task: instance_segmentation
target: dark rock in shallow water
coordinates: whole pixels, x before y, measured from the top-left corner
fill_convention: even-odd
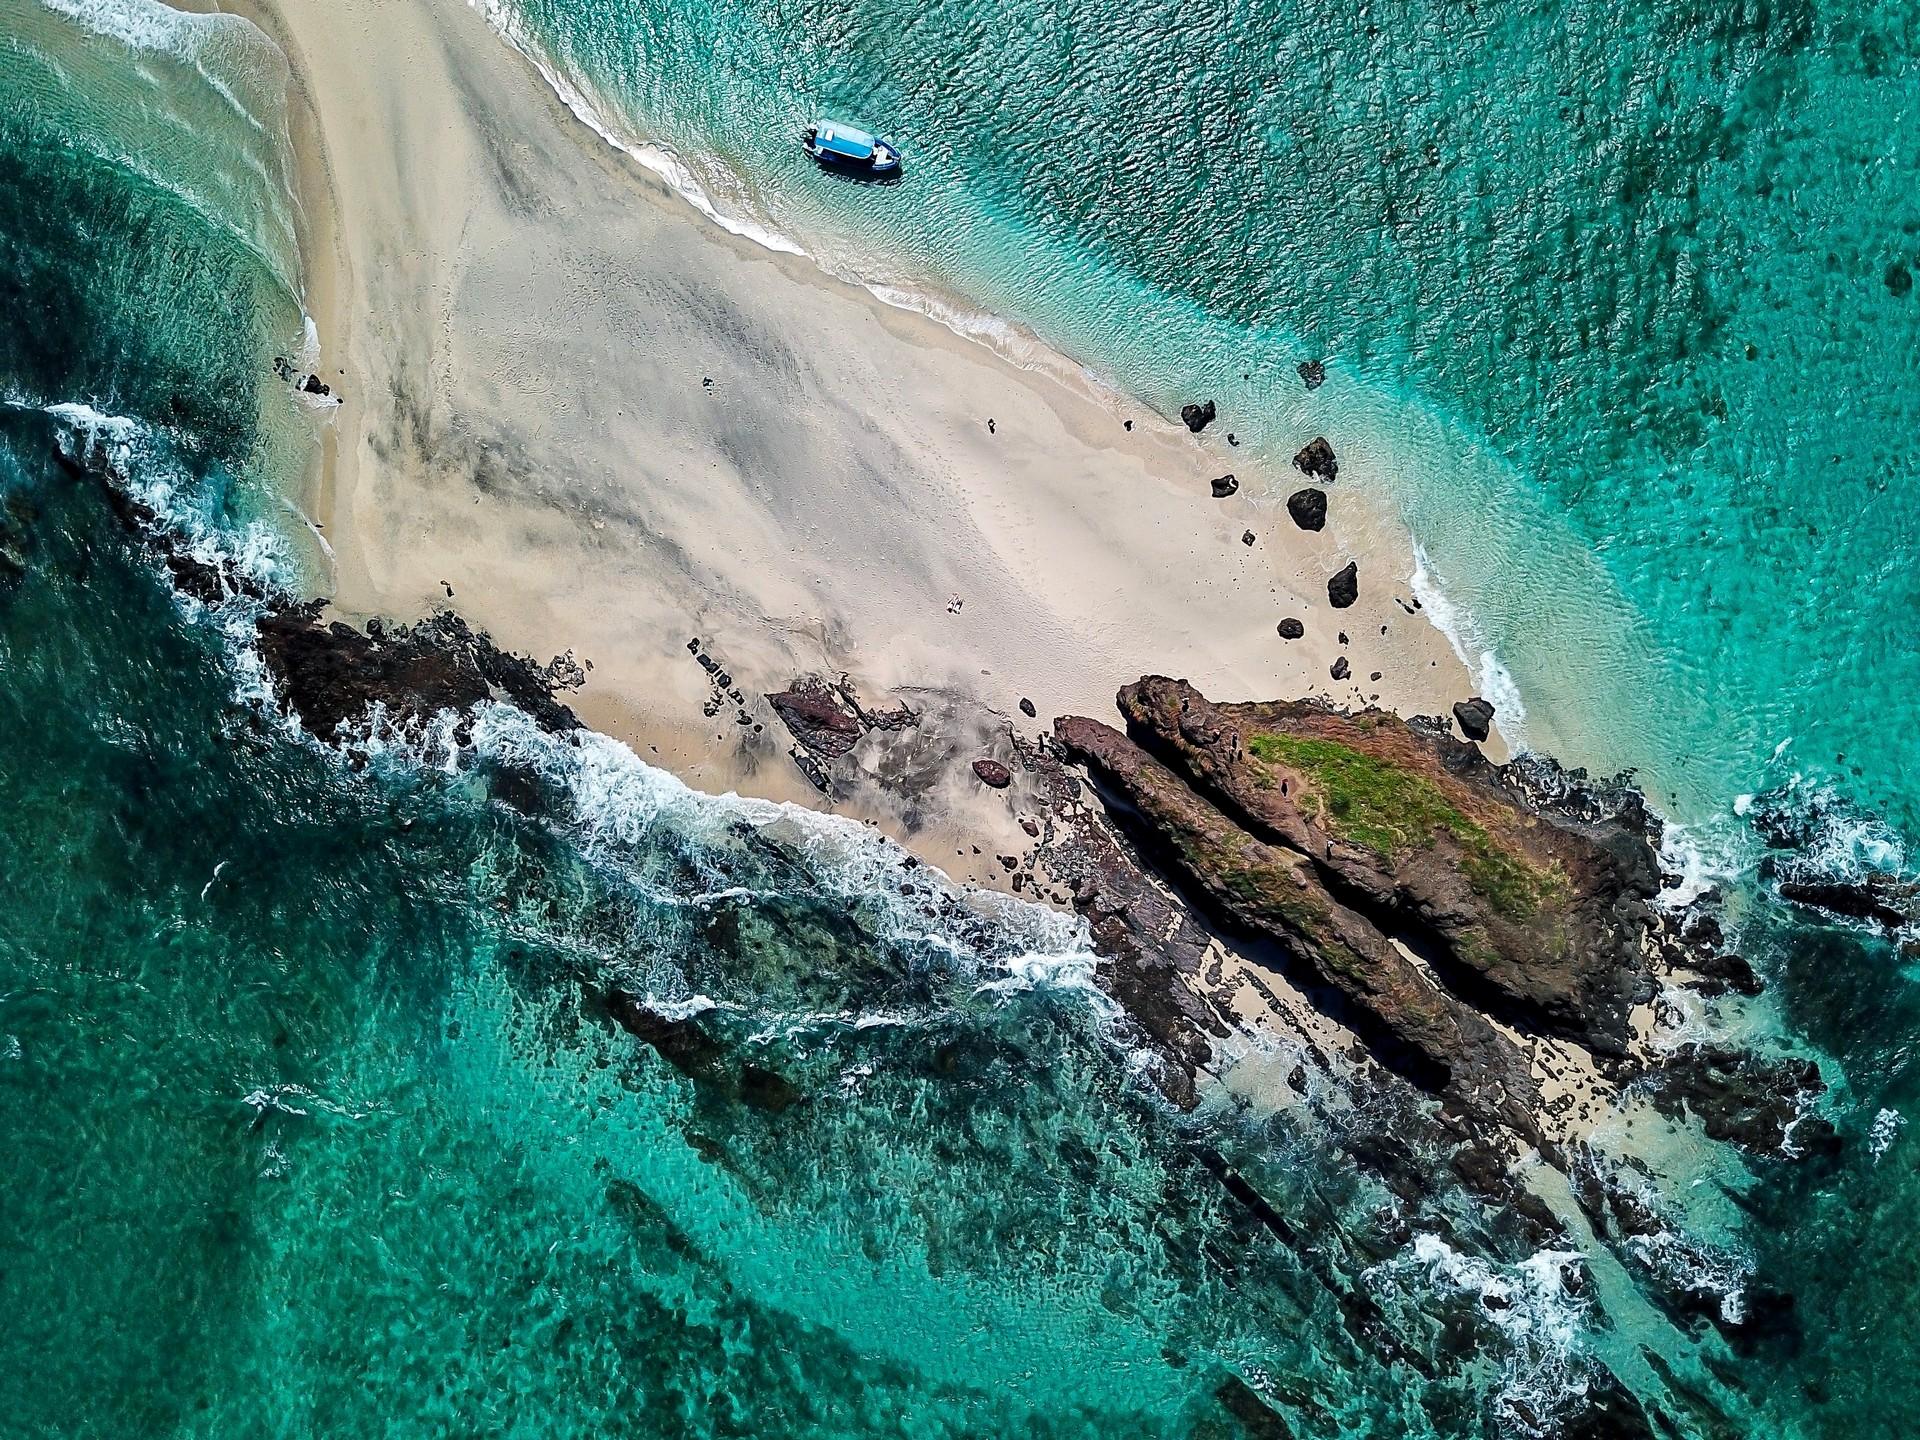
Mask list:
[[[1858,880],[1837,879],[1822,875],[1781,879],[1776,886],[1781,897],[1794,903],[1850,918],[1869,920],[1892,930],[1920,921],[1920,886],[1880,872],[1870,872]]]
[[[1297,526],[1304,531],[1319,532],[1325,527],[1327,504],[1325,491],[1315,488],[1303,488],[1290,495],[1286,503],[1289,515]]]
[[[1290,617],[1279,621],[1277,628],[1277,632],[1282,639],[1293,640],[1301,638],[1304,634],[1304,624],[1297,618]]]
[[[1216,418],[1216,403],[1210,399],[1202,404],[1188,403],[1181,408],[1181,419],[1191,432],[1198,433]]]
[[[488,638],[448,611],[409,627],[371,624],[365,634],[341,622],[321,623],[318,603],[291,607],[264,615],[258,622],[259,648],[277,693],[313,735],[332,741],[342,728],[363,721],[377,704],[393,721],[421,722],[445,710],[464,713],[499,690],[549,731],[578,729],[573,712],[553,699],[554,686],[545,667],[498,650]]]
[[[1475,697],[1463,702],[1457,702],[1453,707],[1453,714],[1462,731],[1471,741],[1482,742],[1487,740],[1495,713],[1495,707],[1484,698]]]
[[[1770,1059],[1722,1045],[1689,1045],[1679,1047],[1657,1077],[1651,1092],[1656,1107],[1670,1115],[1692,1114],[1712,1140],[1730,1141],[1756,1154],[1832,1154],[1841,1143],[1831,1123],[1813,1111],[1812,1104],[1826,1089],[1818,1066],[1812,1060]]]
[[[989,758],[981,758],[972,762],[972,771],[981,782],[995,789],[1005,789],[1010,785],[1012,777],[1008,768],[1000,762]]]
[[[1330,605],[1337,609],[1351,607],[1358,599],[1358,577],[1357,562],[1350,563],[1327,581],[1327,592]]]
[[[1211,491],[1214,498],[1228,498],[1237,492],[1238,486],[1237,479],[1232,473],[1212,479],[1211,484]]]
[[[1322,361],[1315,359],[1302,362],[1297,366],[1297,371],[1307,390],[1312,391],[1318,389],[1325,379],[1325,368]]]
[[[1294,465],[1306,475],[1326,483],[1334,482],[1337,474],[1337,462],[1333,451],[1326,437],[1317,437],[1300,450],[1294,458]]]
[[[1913,290],[1913,279],[1911,271],[1905,264],[1897,262],[1888,267],[1885,276],[1885,283],[1892,296],[1904,298]]]

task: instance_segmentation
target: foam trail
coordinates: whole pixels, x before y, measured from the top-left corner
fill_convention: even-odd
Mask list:
[[[1408,583],[1429,621],[1443,634],[1462,663],[1476,676],[1481,694],[1495,706],[1496,724],[1512,750],[1523,749],[1526,709],[1515,681],[1492,648],[1482,642],[1472,617],[1447,595],[1432,570],[1424,547],[1416,540],[1413,545],[1414,567]]]

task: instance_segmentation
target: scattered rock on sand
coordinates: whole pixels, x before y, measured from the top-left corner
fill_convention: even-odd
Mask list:
[[[977,778],[983,783],[994,789],[1005,789],[1010,785],[1012,776],[1007,767],[998,761],[988,758],[980,758],[972,762],[972,769]]]
[[[1331,678],[1336,681],[1345,680],[1351,673],[1348,659],[1344,656],[1339,656],[1330,668]]]
[[[1325,368],[1322,361],[1315,359],[1301,362],[1297,368],[1299,376],[1309,391],[1316,390],[1325,381]]]
[[[1037,709],[1031,700],[1023,697],[1019,702],[1019,707],[1022,713],[1032,719],[1037,716]]]
[[[1300,450],[1294,458],[1295,467],[1309,476],[1327,483],[1333,482],[1337,474],[1337,462],[1332,448],[1325,437],[1317,437]]]
[[[1289,640],[1300,639],[1304,634],[1304,625],[1299,619],[1290,617],[1280,621],[1277,627],[1277,631],[1281,638]]]
[[[1304,488],[1291,494],[1286,502],[1289,514],[1299,528],[1306,531],[1318,532],[1324,528],[1327,510],[1326,492],[1316,488]]]
[[[1328,602],[1336,609],[1349,607],[1356,602],[1358,594],[1358,581],[1357,562],[1351,562],[1327,581]]]
[[[1467,701],[1455,703],[1453,713],[1463,734],[1473,741],[1479,742],[1487,740],[1495,711],[1494,706],[1484,698],[1475,697]]]
[[[1210,399],[1202,404],[1188,403],[1181,408],[1181,419],[1191,432],[1198,433],[1217,417],[1215,402]]]
[[[1238,486],[1237,478],[1232,473],[1212,479],[1211,484],[1211,490],[1214,498],[1228,498],[1237,492]]]
[[[1256,537],[1254,532],[1248,530],[1243,532],[1242,543],[1250,547],[1256,543]]]

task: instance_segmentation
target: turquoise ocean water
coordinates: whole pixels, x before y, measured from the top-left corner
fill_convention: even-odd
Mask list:
[[[1342,1157],[1335,1116],[1169,1115],[1138,1084],[1071,926],[1026,907],[987,906],[961,936],[928,931],[890,853],[858,834],[692,793],[609,744],[556,745],[501,709],[451,766],[400,749],[354,771],[262,709],[239,614],[192,606],[52,452],[85,436],[112,445],[151,504],[258,571],[296,578],[278,493],[310,436],[272,362],[303,344],[274,51],[233,21],[180,19],[143,0],[0,0],[0,1138],[0,1432],[28,1436],[1257,1434],[1232,1385],[1262,1394],[1295,1435],[1549,1436],[1603,1364],[1681,1435],[1902,1436],[1920,1422],[1920,1183],[1900,1116],[1915,1113],[1920,989],[1886,941],[1808,924],[1749,892],[1742,943],[1774,983],[1768,1022],[1829,1059],[1844,1150],[1830,1166],[1702,1165],[1702,1200],[1676,1200],[1725,1264],[1795,1298],[1794,1323],[1747,1349],[1661,1309],[1603,1248],[1583,1289],[1441,1190],[1389,1225],[1390,1198]],[[1004,314],[1161,405],[1206,388],[1246,439],[1278,456],[1321,429],[1408,515],[1436,573],[1525,696],[1530,731],[1599,764],[1640,763],[1703,825],[1796,771],[1888,859],[1914,826],[1912,594],[1914,381],[1913,18],[1897,11],[1180,8],[531,5],[501,19],[634,136],[670,142],[726,211],[788,234],[854,272]],[[818,102],[891,127],[914,169],[891,190],[828,186],[790,161],[791,119]],[[622,1037],[593,1001],[611,979],[702,1016],[713,1052],[695,1080]],[[1196,1156],[1217,1147],[1272,1197],[1290,1235],[1251,1226]],[[1334,378],[1309,400],[1291,373],[1306,353],[1327,355]],[[1356,1295],[1381,1307],[1369,1344],[1349,1329]]]

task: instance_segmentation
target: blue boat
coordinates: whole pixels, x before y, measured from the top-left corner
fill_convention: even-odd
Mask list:
[[[856,174],[883,176],[897,173],[902,163],[898,149],[889,142],[859,128],[834,120],[822,118],[808,125],[803,143],[807,151],[822,165]]]

